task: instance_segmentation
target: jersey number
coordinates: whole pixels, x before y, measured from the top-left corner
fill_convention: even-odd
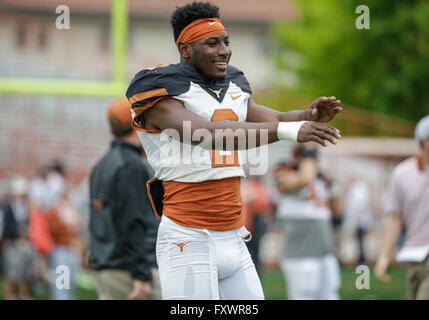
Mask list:
[[[237,151],[229,151],[211,150],[211,157],[212,167],[215,168],[220,167],[224,167],[239,166],[238,153]],[[238,121],[238,117],[236,113],[231,109],[216,109],[211,117],[211,121],[216,121],[227,120]]]

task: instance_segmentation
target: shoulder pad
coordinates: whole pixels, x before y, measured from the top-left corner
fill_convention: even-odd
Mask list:
[[[177,64],[170,65],[162,65],[155,67],[142,70],[135,75],[128,88],[126,95],[129,100],[132,104],[132,108],[141,107],[161,98],[169,96],[175,96],[187,91],[189,88],[189,81],[181,75],[180,71]]]
[[[243,90],[243,91],[252,95],[252,91],[249,83],[241,70],[233,66],[229,65],[228,68],[228,76],[231,81]]]

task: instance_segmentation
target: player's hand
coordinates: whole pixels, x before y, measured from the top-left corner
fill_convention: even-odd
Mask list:
[[[152,285],[150,281],[148,281],[134,280],[133,285],[134,285],[133,290],[126,299],[131,300],[142,300],[147,299],[147,298],[150,294],[152,291]]]
[[[301,127],[298,132],[297,142],[301,143],[302,142],[313,141],[325,147],[327,147],[326,140],[335,145],[336,143],[336,139],[340,139],[341,137],[339,130],[329,125],[324,124],[311,121],[306,121]]]
[[[390,260],[389,258],[384,256],[380,256],[377,260],[376,264],[375,265],[374,270],[376,278],[383,282],[387,283],[391,281],[391,277],[386,273],[388,268],[390,264]]]
[[[333,119],[337,113],[341,112],[342,108],[340,107],[341,101],[336,99],[336,97],[332,96],[330,97],[320,97],[313,102],[307,110],[307,120],[319,122],[327,122]]]

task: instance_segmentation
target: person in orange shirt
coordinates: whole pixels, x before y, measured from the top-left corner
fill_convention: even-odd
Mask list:
[[[264,299],[263,291],[254,265],[243,239],[249,238],[249,233],[243,225],[243,206],[240,189],[241,179],[244,175],[239,149],[252,148],[281,140],[303,141],[315,141],[323,145],[328,141],[335,144],[340,135],[338,130],[322,122],[330,121],[341,110],[340,101],[333,97],[321,97],[305,110],[283,113],[257,104],[251,99],[252,91],[242,71],[228,64],[232,53],[228,34],[220,19],[219,8],[207,2],[194,2],[178,8],[172,14],[171,23],[180,58],[180,63],[145,69],[137,73],[125,94],[132,104],[133,125],[147,154],[148,159],[163,190],[162,209],[162,216],[157,239],[157,258],[163,299]],[[154,204],[156,212],[162,207]]]

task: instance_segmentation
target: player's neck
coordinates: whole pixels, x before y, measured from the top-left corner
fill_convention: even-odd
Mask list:
[[[130,144],[140,147],[141,145],[140,141],[137,134],[134,131],[132,134],[122,137],[121,136],[121,140],[122,140]]]
[[[212,78],[207,76],[203,73],[195,66],[188,60],[182,57],[181,56],[180,63],[185,64],[193,68],[200,76],[203,79],[209,83],[214,84],[215,82],[223,80],[224,79]]]

